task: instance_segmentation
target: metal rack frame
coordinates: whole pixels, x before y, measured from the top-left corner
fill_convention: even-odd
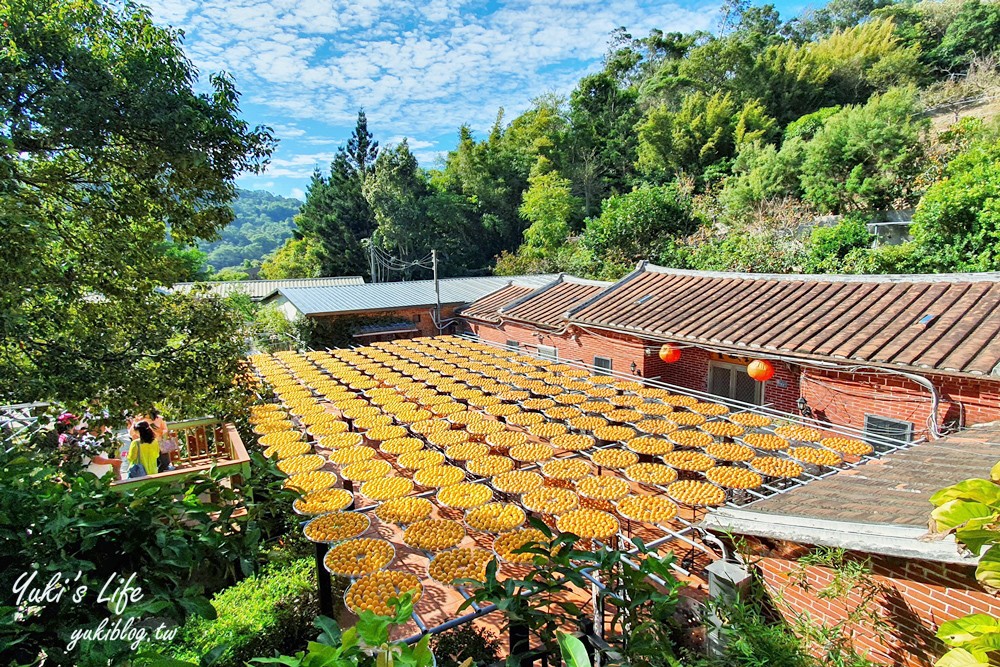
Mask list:
[[[613,371],[604,371],[605,375],[705,401],[711,401],[724,404],[734,412],[749,412],[835,433],[852,438],[865,437],[874,443],[875,451],[854,462],[846,462],[835,468],[820,469],[817,473],[806,472],[799,478],[762,485],[763,493],[758,490],[741,491],[745,496],[746,502],[727,501],[726,506],[739,507],[779,494],[783,494],[816,480],[831,476],[846,468],[854,468],[889,452],[904,450],[916,443],[899,441],[879,436],[873,437],[854,428],[829,424],[780,412],[768,406],[754,405],[659,381]],[[699,550],[713,558],[720,557],[716,551],[701,542],[710,536],[693,521],[677,516],[671,520],[678,527],[654,526],[663,536],[646,543],[647,549],[655,549],[672,543],[683,544],[690,550]],[[493,604],[484,606],[471,602],[472,611],[431,626],[414,610],[412,618],[419,632],[402,641],[413,644],[426,634],[435,634],[464,625],[499,609]],[[332,587],[331,576],[324,566],[324,557],[328,547],[324,544],[316,544],[316,563],[324,614],[332,612]],[[524,350],[479,339],[465,334],[456,334],[455,337],[486,345],[502,351],[529,356]],[[607,590],[590,568],[582,568],[581,572],[595,590]],[[626,530],[620,529],[614,537],[623,545],[631,545],[630,527],[632,522],[626,519]],[[557,363],[592,373],[593,369],[585,363],[558,359]],[[622,561],[636,568],[633,558],[639,554],[639,548],[622,549],[625,556]],[[688,569],[675,562],[671,567],[683,576],[692,574]],[[658,493],[664,493],[666,489],[663,485],[640,484]],[[466,587],[455,587],[465,600],[470,600],[472,596]],[[433,496],[437,491],[432,489],[415,494],[416,498]],[[361,507],[357,511],[368,512],[377,510],[379,503]],[[536,462],[517,469],[532,470],[542,465]],[[567,458],[583,457],[583,452],[572,452]],[[514,642],[515,628],[511,627],[511,642]],[[475,483],[484,483],[486,480],[469,480]],[[664,584],[654,578],[654,582]]]

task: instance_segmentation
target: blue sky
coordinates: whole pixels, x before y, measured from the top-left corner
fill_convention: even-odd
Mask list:
[[[344,143],[352,130],[358,108],[365,107],[371,129],[383,146],[406,138],[423,166],[432,167],[456,144],[458,126],[465,122],[478,132],[488,130],[501,106],[509,119],[527,107],[532,99],[544,93],[568,94],[582,74],[598,69],[611,31],[621,25],[638,37],[654,28],[681,32],[716,28],[719,0],[681,0],[677,3],[642,0],[427,0],[417,3],[394,0],[161,0],[150,3],[156,20],[184,30],[186,53],[202,73],[225,70],[236,78],[246,120],[270,125],[281,142],[266,174],[240,177],[239,185],[301,198],[315,166],[326,169],[337,147]],[[784,18],[799,10],[800,2],[788,0],[778,4]]]

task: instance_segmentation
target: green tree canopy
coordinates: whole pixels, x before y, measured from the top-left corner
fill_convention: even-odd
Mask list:
[[[834,212],[883,209],[912,200],[915,177],[923,170],[923,146],[921,141],[929,124],[926,118],[921,118],[914,91],[910,89],[896,89],[883,95],[873,97],[866,105],[846,107],[829,117],[806,146],[801,178],[805,198],[816,206]]]
[[[1000,271],[1000,148],[994,140],[972,146],[949,163],[944,178],[930,187],[917,207],[912,228],[914,243],[919,247],[924,268],[933,271]]]
[[[290,279],[319,277],[323,275],[322,270],[321,252],[316,243],[310,237],[298,239],[288,239],[284,245],[265,259],[260,268],[259,277],[265,279]]]
[[[378,146],[367,126],[366,113],[360,110],[354,130],[346,145],[339,148],[330,167],[329,176],[323,176],[318,170],[314,173],[302,208],[295,220],[298,234],[310,239],[319,259],[320,275],[332,276],[345,275],[368,275],[368,257],[361,244],[362,240],[372,238],[376,224],[374,215],[364,194],[364,186],[374,170],[378,154]]]
[[[692,233],[698,225],[693,215],[690,199],[682,195],[674,184],[663,186],[644,186],[625,194],[609,198],[604,203],[600,217],[588,220],[582,243],[599,257],[615,254],[621,260],[632,263],[642,259],[656,258],[672,239]]]
[[[109,5],[92,0],[13,0],[0,4],[0,110],[0,275],[6,287],[0,299],[0,401],[58,398],[75,401],[102,396],[121,405],[163,393],[171,384],[205,396],[231,386],[239,355],[231,355],[232,323],[219,306],[198,297],[158,295],[155,290],[184,276],[166,247],[167,236],[182,247],[212,237],[231,221],[236,174],[261,170],[274,143],[267,128],[251,128],[239,117],[238,94],[232,81],[223,75],[210,75],[206,93],[195,92],[196,73],[181,50],[179,32],[154,26],[147,10],[131,5]]]
[[[534,174],[529,180],[530,185],[524,196],[520,209],[521,216],[531,223],[524,233],[526,253],[544,256],[553,252],[565,243],[570,231],[570,219],[581,204],[571,193],[571,182],[555,171]]]

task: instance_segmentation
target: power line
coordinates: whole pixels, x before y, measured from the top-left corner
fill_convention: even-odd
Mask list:
[[[375,244],[369,238],[369,254],[370,272],[373,282],[386,282],[392,272],[400,272],[415,267],[433,271],[434,265],[433,252],[419,259],[411,261],[405,261],[390,254]]]

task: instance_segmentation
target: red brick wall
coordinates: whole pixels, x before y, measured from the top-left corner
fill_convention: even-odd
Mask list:
[[[503,344],[510,340],[516,340],[524,350],[534,352],[538,345],[556,347],[559,359],[580,362],[592,367],[595,355],[612,359],[612,367],[614,371],[627,374],[631,373],[631,363],[636,363],[638,374],[643,372],[645,355],[643,342],[636,338],[612,334],[598,335],[575,329],[572,334],[560,334],[545,333],[523,326],[507,322],[496,327],[469,320],[468,325],[472,332],[480,336],[483,340]]]
[[[896,375],[852,374],[808,369],[802,382],[802,394],[817,415],[832,422],[862,428],[865,414],[873,414],[913,422],[916,437],[927,436],[927,420],[931,412],[932,403],[929,390],[907,378]],[[1000,380],[983,380],[937,375],[926,375],[938,390],[941,400],[938,412],[938,424],[952,423],[964,426],[1000,420]]]
[[[775,361],[775,376],[764,386],[764,402],[780,411],[798,415],[796,401],[803,395],[818,418],[837,424],[863,428],[865,414],[874,414],[914,422],[916,437],[927,437],[926,421],[930,411],[930,395],[927,389],[908,379],[897,375],[831,372]],[[636,363],[642,376],[698,391],[707,391],[710,353],[702,348],[684,347],[679,362],[665,364],[657,355],[660,343],[604,332],[599,334],[584,330],[574,330],[574,335],[541,334],[527,327],[507,322],[497,328],[470,321],[472,330],[486,340],[501,343],[514,339],[532,351],[540,344],[557,347],[560,358],[592,364],[594,356],[611,357],[615,371],[628,373],[632,362]],[[953,422],[966,426],[1000,419],[1000,380],[962,379],[948,376],[928,375],[940,392],[942,400],[939,412],[939,423]]]
[[[874,608],[886,624],[881,638],[868,628],[855,627],[855,646],[868,654],[868,658],[880,664],[930,666],[945,650],[935,636],[936,629],[942,622],[973,613],[1000,615],[1000,600],[982,591],[974,580],[974,567],[917,560],[871,556],[873,580],[881,587]],[[792,623],[796,615],[808,613],[811,618],[830,627],[844,619],[848,610],[861,601],[857,590],[845,599],[818,598],[815,592],[834,581],[834,572],[826,567],[806,567],[808,590],[796,584],[799,567],[793,559],[781,555],[789,545],[776,549],[765,548],[760,541],[753,541],[754,551],[766,554],[755,564],[779,611]],[[864,554],[850,554],[863,559]]]

